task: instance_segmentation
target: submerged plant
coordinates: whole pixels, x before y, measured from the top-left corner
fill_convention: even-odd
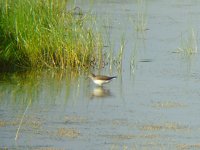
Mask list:
[[[191,55],[197,53],[198,49],[197,36],[197,34],[194,29],[192,29],[188,36],[188,38],[186,39],[181,38],[181,47],[178,48],[178,52],[184,52],[184,54],[189,55]]]
[[[69,67],[77,70],[80,68],[87,68],[91,66],[91,59],[98,60],[98,56],[100,56],[99,51],[102,47],[100,35],[95,32],[92,26],[89,26],[92,22],[89,14],[77,13],[78,9],[68,10],[66,9],[67,1],[63,0],[58,1],[54,0],[15,0],[16,1],[8,0],[0,0],[0,63],[1,69],[9,66],[12,68],[20,67],[37,68],[60,68],[64,69]]]

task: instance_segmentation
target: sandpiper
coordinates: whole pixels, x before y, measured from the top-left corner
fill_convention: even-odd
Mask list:
[[[93,81],[94,83],[100,86],[101,86],[106,83],[108,83],[114,78],[116,78],[116,76],[111,76],[97,75],[90,73],[89,76]]]

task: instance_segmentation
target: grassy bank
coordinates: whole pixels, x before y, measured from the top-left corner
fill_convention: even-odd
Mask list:
[[[78,69],[91,67],[94,61],[98,62],[98,58],[101,54],[102,43],[99,35],[92,28],[91,19],[88,15],[82,14],[80,9],[67,10],[67,0],[34,0],[36,1],[28,0],[0,0],[0,66],[1,70],[7,69],[28,68],[34,69],[49,68],[63,68],[61,69],[69,68]]]

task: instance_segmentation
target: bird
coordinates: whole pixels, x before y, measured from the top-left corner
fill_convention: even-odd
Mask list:
[[[102,86],[104,84],[108,83],[113,79],[118,77],[115,76],[110,76],[100,75],[96,75],[92,73],[90,73],[89,76],[93,81],[94,83],[100,86]]]

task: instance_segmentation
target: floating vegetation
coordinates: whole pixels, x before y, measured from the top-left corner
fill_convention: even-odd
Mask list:
[[[138,137],[143,138],[151,139],[156,138],[160,138],[160,135],[156,134],[144,134],[146,135],[141,135]]]
[[[57,135],[60,137],[76,138],[79,136],[80,136],[80,132],[76,129],[70,128],[59,128],[57,131]]]
[[[128,149],[133,149],[132,147],[130,148],[128,146],[124,144],[124,145],[120,145],[120,144],[113,144],[111,145],[110,150],[128,150]],[[134,149],[136,149],[134,148]]]
[[[30,120],[30,115],[29,118],[24,121],[23,124],[24,125],[28,127],[30,127],[36,129],[40,128],[42,124],[41,122],[37,120],[32,118]],[[15,126],[16,126],[20,123],[19,122],[18,120],[12,121],[0,120],[0,127]]]
[[[67,115],[66,117],[65,115],[65,123],[86,123],[87,122],[87,118],[82,117],[78,116],[71,116]]]
[[[181,103],[169,101],[166,102],[157,102],[153,104],[153,107],[158,108],[173,108],[183,107],[187,106]]]
[[[149,139],[156,138],[160,138],[160,135],[154,134],[118,134],[116,135],[103,135],[106,137],[111,138],[115,140],[121,140],[119,141],[123,140],[127,140],[141,138]]]
[[[93,25],[94,20],[89,14],[85,14],[78,8],[70,10],[66,9],[67,4],[66,0],[57,1],[53,0],[48,1],[44,0],[40,1],[22,0],[18,0],[14,1],[10,0],[0,0],[0,64],[1,70],[14,70],[17,68],[21,68],[25,69],[30,68],[62,68],[60,69],[70,68],[77,70],[91,67],[91,60],[97,61],[101,55],[102,43],[99,33],[95,32]]]
[[[198,44],[197,39],[198,41],[197,32],[196,33],[194,29],[193,29],[191,29],[190,33],[189,33],[187,38],[185,40],[181,35],[181,45],[178,49],[177,52],[183,52],[186,56],[190,55],[195,54],[198,52]]]
[[[119,141],[123,140],[127,140],[131,139],[136,138],[136,136],[131,134],[119,134],[117,135],[104,135],[107,137],[111,138],[115,140],[121,140]]]
[[[128,126],[128,120],[126,119],[114,119],[113,121],[112,119],[112,124],[115,126]]]
[[[10,121],[4,120],[0,120],[0,128],[3,127],[11,126],[15,126],[18,125],[18,121]]]
[[[162,126],[160,125],[145,125],[139,128],[142,130],[148,130],[152,131],[157,130],[161,130],[162,128]]]
[[[117,135],[112,135],[112,138],[116,140],[126,140],[135,138],[135,135],[127,134],[121,134]]]
[[[194,149],[200,149],[200,144],[198,143],[196,144],[181,144],[177,145],[177,149],[183,150]]]
[[[0,127],[5,127],[7,124],[5,121],[0,120]]]
[[[181,125],[180,125],[176,123],[164,123],[166,124],[158,125],[144,125],[141,127],[139,128],[142,130],[152,131],[163,130],[182,130],[180,129],[184,130],[182,129],[188,129],[188,127]]]

